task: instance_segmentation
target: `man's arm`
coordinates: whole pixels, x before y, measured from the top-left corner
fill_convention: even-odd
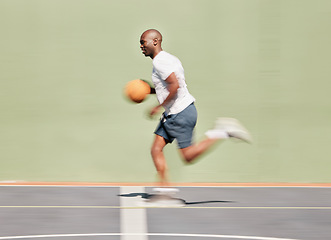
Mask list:
[[[178,88],[179,88],[179,83],[177,78],[174,72],[169,75],[169,77],[165,80],[167,83],[167,88],[169,92],[169,94],[162,104],[161,104],[162,106],[166,105],[176,96]]]
[[[165,81],[166,81],[168,85],[167,84],[167,88],[169,92],[169,93],[167,97],[163,102],[163,103],[155,107],[151,110],[150,115],[152,116],[157,113],[162,106],[166,105],[176,96],[178,88],[179,88],[179,83],[177,78],[174,72],[172,73],[171,73]],[[155,92],[155,89],[154,90]]]

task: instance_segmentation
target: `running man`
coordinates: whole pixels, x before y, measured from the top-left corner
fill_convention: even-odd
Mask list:
[[[155,138],[151,150],[151,155],[155,166],[160,178],[160,182],[162,186],[168,186],[167,171],[167,166],[163,150],[166,145],[176,139],[180,153],[185,162],[190,163],[209,149],[216,143],[227,138],[232,137],[240,139],[250,143],[250,136],[246,129],[235,119],[225,118],[219,118],[216,122],[215,127],[205,133],[206,138],[198,143],[193,143],[192,138],[197,119],[197,112],[194,104],[195,99],[189,92],[185,81],[184,70],[180,61],[178,58],[164,51],[161,46],[162,40],[162,36],[160,32],[154,29],[149,29],[142,34],[140,40],[140,47],[144,55],[151,58],[153,63],[152,81],[155,88],[152,88],[151,93],[155,93],[158,100],[159,104],[151,109],[149,114],[152,116],[160,112],[162,107],[165,110],[155,131]]]

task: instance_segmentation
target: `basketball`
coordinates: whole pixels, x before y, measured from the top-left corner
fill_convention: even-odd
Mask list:
[[[136,103],[141,103],[151,91],[151,88],[149,84],[144,81],[140,79],[136,79],[131,81],[130,81],[126,84],[125,89],[125,95],[132,101]]]

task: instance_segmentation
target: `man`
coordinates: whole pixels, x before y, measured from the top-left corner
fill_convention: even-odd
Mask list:
[[[194,105],[195,99],[189,92],[185,81],[184,70],[180,61],[178,58],[164,51],[161,46],[162,40],[162,36],[160,32],[154,29],[149,29],[142,34],[140,40],[140,47],[144,55],[151,58],[153,62],[152,80],[155,88],[152,88],[151,93],[155,93],[160,104],[151,109],[150,116],[157,114],[163,107],[165,110],[155,133],[155,138],[151,150],[151,155],[160,178],[161,185],[165,186],[168,184],[167,175],[167,165],[162,149],[176,138],[181,155],[186,162],[190,163],[209,149],[217,142],[230,137],[234,137],[249,142],[250,140],[250,135],[235,119],[221,118],[216,121],[215,128],[206,132],[207,138],[195,144],[192,143],[193,132],[197,119],[197,112]]]

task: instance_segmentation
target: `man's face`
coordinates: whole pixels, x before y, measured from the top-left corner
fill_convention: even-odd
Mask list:
[[[154,49],[153,40],[153,39],[143,34],[140,39],[140,47],[142,51],[143,54],[147,57],[149,56],[150,58],[153,54]]]

